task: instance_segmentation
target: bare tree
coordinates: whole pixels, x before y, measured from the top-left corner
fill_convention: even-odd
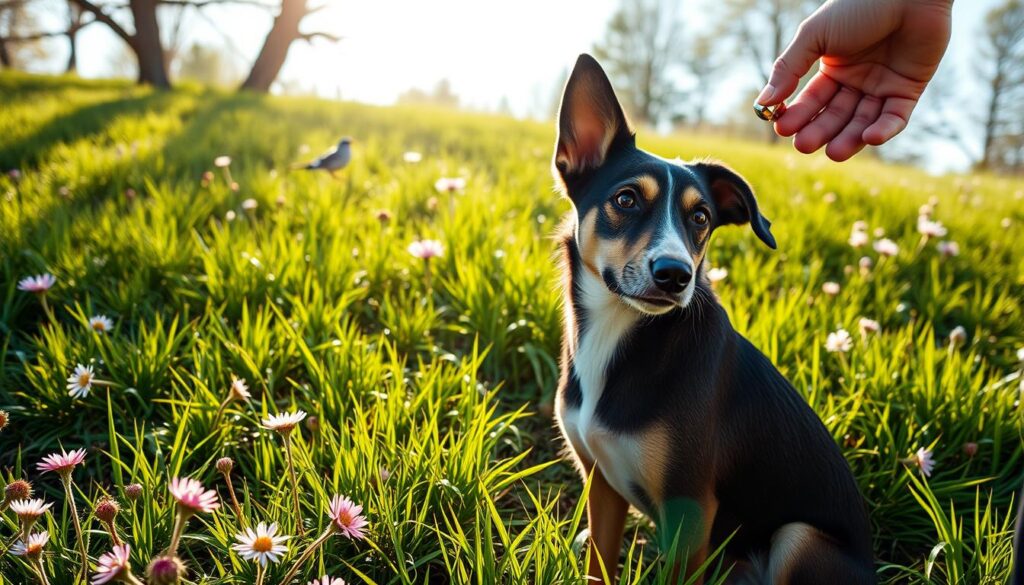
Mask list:
[[[241,89],[265,93],[269,91],[271,86],[278,76],[285,62],[292,43],[297,40],[311,41],[319,36],[334,41],[340,40],[336,36],[323,32],[304,33],[300,31],[301,22],[308,15],[324,7],[310,8],[306,0],[281,0],[280,11],[265,39],[263,46],[246,79],[242,84]]]
[[[0,0],[0,66],[7,68],[18,68],[35,59],[40,59],[45,57],[47,53],[46,39],[57,36],[64,33],[44,34],[38,34],[38,20],[36,12],[32,10],[28,0]]]
[[[68,0],[67,4],[68,18],[68,25],[66,33],[69,47],[69,55],[65,70],[68,73],[76,72],[78,63],[77,54],[77,34],[85,25],[96,21],[84,21],[84,15],[80,7],[71,0]]]
[[[697,36],[693,41],[685,58],[687,67],[695,83],[695,87],[691,94],[691,115],[688,120],[696,127],[703,126],[706,116],[706,108],[713,85],[713,77],[723,68],[723,63],[716,55],[718,49],[715,37],[710,34],[703,34]]]
[[[639,121],[654,125],[672,115],[672,105],[678,101],[680,94],[676,81],[683,62],[685,48],[681,40],[683,25],[678,16],[679,0],[623,0],[608,24],[604,40],[594,47],[594,54],[603,64],[632,113]]]
[[[981,48],[979,54],[979,72],[987,87],[988,97],[983,124],[983,149],[978,168],[998,170],[1002,167],[1020,171],[1020,146],[1024,132],[1024,110],[1020,105],[1024,95],[1024,2],[1020,0],[1008,0],[990,11],[986,16]]]
[[[724,0],[725,9],[721,25],[723,33],[733,38],[736,45],[736,53],[746,56],[750,64],[761,78],[762,82],[768,82],[774,61],[783,51],[788,40],[793,36],[800,22],[814,10],[819,3],[813,0]],[[779,137],[766,126],[767,135],[772,142],[776,141]]]

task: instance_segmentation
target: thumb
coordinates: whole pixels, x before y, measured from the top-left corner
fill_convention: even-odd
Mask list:
[[[819,13],[815,13],[801,24],[794,38],[785,50],[774,63],[770,78],[756,99],[756,103],[767,107],[781,103],[795,91],[801,78],[822,54],[821,48],[820,32],[823,27],[819,26],[817,20]]]

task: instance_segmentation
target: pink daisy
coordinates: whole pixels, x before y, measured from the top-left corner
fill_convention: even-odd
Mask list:
[[[18,289],[22,291],[36,293],[44,293],[55,285],[56,281],[56,277],[48,273],[27,277],[19,281],[18,285]]]
[[[428,260],[435,257],[441,257],[444,253],[444,247],[438,240],[424,240],[416,241],[410,244],[407,249],[410,254],[417,258],[424,260]]]
[[[354,503],[351,499],[336,494],[330,501],[330,508],[328,513],[333,522],[332,529],[351,539],[365,539],[364,529],[368,524],[362,513],[363,507]]]
[[[191,513],[203,512],[209,513],[219,508],[216,491],[212,490],[206,490],[199,481],[189,478],[175,478],[171,480],[170,492],[177,501],[180,508]]]
[[[461,177],[440,177],[435,184],[435,188],[438,192],[445,193],[461,192],[466,188],[466,180]]]
[[[131,569],[129,564],[130,548],[129,544],[121,544],[113,547],[112,551],[105,553],[99,558],[96,572],[91,581],[91,585],[101,585],[112,581],[119,580],[123,573],[130,573]]]
[[[44,457],[42,461],[37,464],[37,469],[42,472],[56,472],[61,475],[68,474],[72,471],[74,467],[80,464],[84,461],[86,453],[84,449],[79,449],[68,452],[63,450],[60,454],[54,453]]]

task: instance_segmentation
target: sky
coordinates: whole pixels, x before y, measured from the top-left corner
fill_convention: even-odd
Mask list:
[[[343,37],[337,44],[322,40],[294,43],[280,78],[323,96],[379,104],[392,104],[400,93],[411,88],[430,89],[441,79],[448,79],[464,105],[493,110],[504,100],[517,116],[547,117],[552,103],[578,52],[590,51],[601,36],[619,0],[521,0],[501,3],[490,0],[362,0],[323,0],[327,7],[304,20],[303,31],[325,31]],[[188,19],[183,47],[193,42],[224,47],[235,58],[239,72],[244,72],[257,52],[274,15],[264,10],[247,6],[212,5]],[[972,93],[971,69],[966,63],[984,14],[998,0],[961,0],[954,4],[953,37],[942,68],[951,68],[967,94]],[[118,40],[100,24],[86,28],[80,35],[80,74],[88,78],[111,75],[111,56],[123,51]],[[761,81],[751,69],[739,67],[715,82],[708,114],[719,121],[737,111]],[[683,35],[710,27],[717,4],[714,0],[682,0]],[[967,161],[957,149],[935,145],[938,170],[962,167]],[[53,59],[38,68],[55,72],[63,64],[63,43],[55,43]],[[59,28],[63,14],[55,9],[51,17]]]

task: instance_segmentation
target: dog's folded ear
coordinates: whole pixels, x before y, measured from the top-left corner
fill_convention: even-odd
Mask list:
[[[596,60],[588,54],[580,54],[564,90],[559,112],[558,135],[554,162],[558,177],[567,183],[600,166],[612,149],[633,142],[633,134],[608,78]]]
[[[724,165],[713,162],[699,162],[691,167],[703,175],[711,192],[717,212],[717,224],[740,224],[749,223],[754,233],[767,245],[774,250],[777,246],[776,241],[770,230],[771,222],[761,214],[751,186],[738,174]]]

